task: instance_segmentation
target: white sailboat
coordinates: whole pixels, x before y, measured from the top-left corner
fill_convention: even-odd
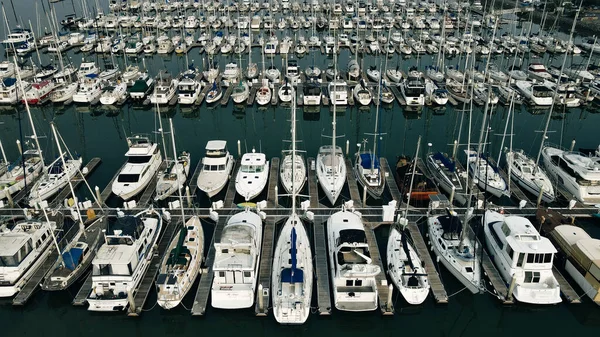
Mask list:
[[[376,276],[381,272],[380,267],[372,263],[363,223],[359,215],[346,209],[342,209],[331,216],[327,222],[327,236],[331,278],[335,306],[338,310],[349,311],[371,311],[378,308],[378,294]]]
[[[211,291],[211,304],[214,308],[225,309],[238,309],[251,307],[254,302],[255,292],[258,276],[258,270],[260,262],[263,224],[260,216],[247,208],[247,209],[230,217],[222,232],[219,242],[215,242],[215,257],[213,266],[214,276]]]
[[[182,189],[186,181],[189,174],[191,158],[190,153],[183,151],[181,155],[177,156],[175,146],[173,123],[171,117],[169,121],[173,146],[173,160],[164,171],[159,174],[156,189],[155,200],[163,200],[167,198],[177,191]],[[157,114],[160,121],[160,113]],[[162,129],[162,120],[161,122],[161,131]]]
[[[281,230],[275,247],[272,272],[272,280],[271,284],[274,288],[273,307],[274,316],[278,323],[285,324],[301,324],[305,322],[310,314],[313,282],[313,272],[312,255],[309,238],[302,222],[296,212],[296,197],[297,191],[295,178],[291,180],[292,213]],[[292,142],[291,157],[296,158],[296,124],[295,95],[293,95],[292,120]],[[291,165],[291,171],[293,178],[296,169],[295,165]]]
[[[324,145],[320,147],[316,160],[317,165],[317,176],[319,183],[332,205],[336,202],[342,190],[346,180],[347,169],[342,150],[339,146],[336,146],[336,99],[333,99],[332,135],[332,145]],[[333,85],[333,92],[337,92],[337,81],[333,81],[330,85],[330,92]],[[336,54],[334,54],[334,68],[336,60]]]
[[[281,182],[287,194],[298,194],[302,189],[306,180],[306,167],[303,155],[297,154],[298,150],[295,150],[295,137],[293,136],[292,142],[293,142],[291,151],[284,151],[285,155],[284,154],[280,168],[280,176]],[[296,100],[295,89],[292,89],[292,133],[295,134],[296,123],[295,119],[296,113]]]

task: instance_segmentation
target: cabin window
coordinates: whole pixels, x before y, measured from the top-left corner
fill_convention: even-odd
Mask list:
[[[534,263],[535,254],[527,254],[527,261],[528,265],[530,263]]]
[[[143,252],[144,246],[140,246],[140,248],[138,250],[138,256],[141,256]]]
[[[42,241],[45,241],[47,237],[47,235],[45,232],[41,237]]]
[[[596,264],[592,264],[589,269],[589,273],[598,281],[600,281],[600,269]]]
[[[225,276],[225,272],[224,271],[220,271],[219,273],[219,277],[224,278]]]
[[[123,183],[134,183],[138,182],[139,178],[139,175],[137,174],[120,174],[118,177],[118,182]]]
[[[506,237],[510,236],[510,231],[511,233],[510,229],[506,223],[503,223],[502,227],[502,231],[503,233]]]
[[[226,249],[222,249],[222,253],[224,254],[228,254],[228,251],[230,250]]]
[[[509,257],[512,259],[513,255],[513,251],[510,245],[507,244],[505,249]]]
[[[540,279],[540,272],[535,271],[535,272],[530,271],[526,271],[525,274],[525,283],[539,283]]]
[[[244,271],[244,278],[250,278],[251,276],[251,272],[249,271]]]
[[[128,158],[127,162],[133,164],[144,164],[150,161],[152,157],[153,156],[139,156],[135,155],[137,156],[128,156]]]
[[[129,275],[133,274],[133,272],[132,268],[131,263],[129,263],[127,264]]]
[[[525,257],[525,253],[519,253],[519,254],[517,262],[517,267],[521,267],[523,266],[523,262]]]
[[[355,282],[355,286],[359,286],[358,287],[362,286],[362,280],[356,280]]]
[[[13,254],[15,255],[9,256],[0,256],[0,266],[5,267],[17,267],[20,261],[18,259],[18,253]]]
[[[353,286],[353,280],[346,280],[346,286],[350,287]]]
[[[554,254],[550,253],[546,253],[545,255],[544,253],[544,263],[551,263],[552,261],[552,255]]]
[[[112,273],[110,264],[102,264],[98,265],[94,265],[93,268],[93,275],[99,276],[106,275],[111,275],[111,273]]]

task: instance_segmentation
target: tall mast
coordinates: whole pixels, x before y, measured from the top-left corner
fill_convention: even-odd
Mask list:
[[[183,205],[183,200],[181,192],[181,188],[179,188],[179,166],[176,160],[177,155],[176,154],[176,146],[174,134],[174,129],[173,125],[172,118],[169,118],[169,121],[171,133],[171,138],[173,150],[174,155],[177,180],[178,188],[178,195],[181,207],[182,219],[183,224],[185,225],[185,215]]]
[[[292,214],[295,214],[296,205],[295,174],[296,150],[296,96],[294,86],[291,86],[292,96],[292,112],[291,116],[292,122],[292,177]]]
[[[164,131],[161,118],[159,106],[158,101],[156,105],[157,111],[157,116],[159,123],[159,131],[161,135],[162,140],[162,144],[165,158],[168,164],[168,153],[166,149],[166,144],[164,136]],[[175,152],[174,155],[175,157]]]
[[[371,164],[371,171],[374,171],[375,167],[375,161],[377,158],[376,152],[377,150],[377,139],[379,135],[378,130],[378,124],[379,114],[381,102],[381,89],[382,75],[380,72],[380,75],[378,87],[378,91],[376,105],[376,112],[375,125],[373,137],[373,150]],[[380,70],[381,68],[381,60],[380,62]]]

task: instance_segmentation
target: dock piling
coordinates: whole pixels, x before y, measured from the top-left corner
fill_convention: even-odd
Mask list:
[[[98,203],[100,204],[104,203],[103,202],[101,198],[101,195],[100,190],[98,186],[95,186],[94,191],[95,189],[96,198]]]
[[[188,207],[191,207],[192,205],[192,200],[190,192],[190,190],[189,186],[186,186],[185,193],[186,193],[186,197],[188,205]]]

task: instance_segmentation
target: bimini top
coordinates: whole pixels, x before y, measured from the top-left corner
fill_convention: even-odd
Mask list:
[[[205,149],[207,152],[210,151],[222,151],[226,149],[226,147],[227,141],[223,140],[210,140],[212,141],[208,141],[206,146]]]
[[[361,162],[361,166],[365,169],[371,169],[372,164],[373,164],[373,168],[378,169],[379,169],[380,166],[378,158],[370,153],[362,153],[361,155],[360,153]],[[372,163],[372,159],[374,159],[374,163]]]
[[[433,159],[435,160],[439,160],[450,172],[454,172],[456,167],[454,162],[450,160],[447,156],[444,155],[440,152],[438,152],[433,155]]]

